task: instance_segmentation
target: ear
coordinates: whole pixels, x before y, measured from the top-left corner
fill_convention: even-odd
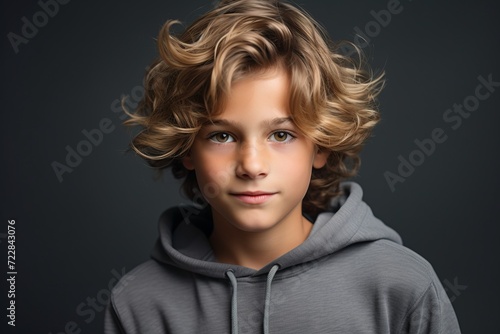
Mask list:
[[[315,169],[319,169],[325,166],[326,163],[329,156],[330,152],[326,150],[318,148],[316,148],[316,152],[313,161],[313,166]]]
[[[194,170],[194,165],[191,157],[189,154],[182,158],[182,163],[183,165],[186,169],[191,171]]]

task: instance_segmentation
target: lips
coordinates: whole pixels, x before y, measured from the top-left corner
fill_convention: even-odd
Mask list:
[[[275,192],[257,191],[244,191],[246,192],[232,193],[230,194],[242,202],[246,204],[262,204],[266,202],[272,198],[276,193]]]

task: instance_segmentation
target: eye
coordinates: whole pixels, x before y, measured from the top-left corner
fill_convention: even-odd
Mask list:
[[[289,142],[295,138],[293,135],[288,132],[284,131],[276,131],[278,132],[274,132],[270,137],[270,140],[274,142],[283,142],[281,143]]]
[[[209,139],[214,142],[217,143],[221,143],[234,142],[234,138],[230,135],[226,133],[222,132],[218,132],[220,133],[215,133],[211,135],[210,135]]]

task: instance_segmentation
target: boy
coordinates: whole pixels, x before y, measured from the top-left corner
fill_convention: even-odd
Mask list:
[[[167,22],[159,34],[158,43],[160,57],[146,74],[146,97],[127,123],[142,126],[144,130],[133,139],[132,148],[157,169],[171,168],[176,177],[184,179],[183,190],[198,206],[171,208],[161,216],[159,226],[160,236],[150,260],[131,271],[134,279],[124,290],[113,292],[106,316],[105,333],[460,333],[458,323],[447,295],[428,262],[402,245],[399,235],[374,217],[370,209],[362,200],[362,190],[355,182],[340,182],[355,173],[359,165],[358,153],[379,118],[374,101],[383,84],[382,76],[375,77],[336,51],[316,22],[301,10],[287,3],[270,0],[223,1],[195,22],[178,38],[168,32],[175,22]]]

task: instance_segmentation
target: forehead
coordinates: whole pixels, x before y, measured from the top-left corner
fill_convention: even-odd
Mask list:
[[[267,70],[256,72],[239,79],[233,83],[229,91],[223,98],[224,102],[219,112],[213,115],[212,119],[218,119],[222,118],[230,120],[240,120],[255,117],[266,118],[286,118],[290,116],[289,104],[290,96],[290,82],[288,74],[283,70],[279,68],[275,68]]]

